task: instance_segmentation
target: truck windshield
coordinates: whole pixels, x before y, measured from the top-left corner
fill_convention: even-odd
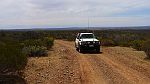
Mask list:
[[[81,39],[91,38],[95,38],[96,37],[92,34],[82,34],[81,37]]]

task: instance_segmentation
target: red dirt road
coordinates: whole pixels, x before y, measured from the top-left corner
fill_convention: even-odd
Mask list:
[[[145,57],[145,53],[141,51],[135,51],[135,50],[131,48],[121,47],[103,47],[101,51],[103,52],[100,54],[89,53],[85,53],[83,54],[76,51],[74,46],[74,42],[63,41],[61,40],[56,40],[54,45],[53,50],[49,51],[49,53],[48,57],[40,57],[34,58],[36,57],[30,57],[26,68],[24,74],[25,80],[26,80],[28,84],[79,84],[150,84],[150,61],[144,59]]]

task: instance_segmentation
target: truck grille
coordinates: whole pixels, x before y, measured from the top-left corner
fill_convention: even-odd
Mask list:
[[[88,41],[87,44],[92,45],[94,43],[92,41]]]

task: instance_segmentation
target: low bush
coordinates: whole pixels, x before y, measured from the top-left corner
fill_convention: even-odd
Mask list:
[[[16,44],[7,44],[1,43],[0,46],[0,73],[3,73],[3,71],[11,71],[9,72],[19,70],[24,68],[27,62],[27,57],[25,53],[23,53],[21,48],[19,44],[15,43]]]
[[[46,46],[48,50],[49,49],[53,46],[54,42],[54,38],[50,37],[45,37],[43,40],[43,41],[45,45],[45,48]]]
[[[43,44],[41,39],[31,39],[23,41],[22,45],[23,43],[23,46],[27,47],[25,46],[42,46]]]
[[[38,39],[29,40],[23,41],[25,42],[21,44],[24,45],[23,51],[26,53],[27,53],[28,56],[34,56],[32,57],[39,56],[47,56],[48,55],[48,51],[47,50],[51,48],[53,45],[54,39],[51,37],[44,37],[46,38]]]
[[[47,37],[50,36],[48,32],[47,34],[46,31],[42,32],[43,31],[0,31],[0,74],[5,73],[3,74],[7,73],[6,74],[10,72],[15,72],[24,68],[27,62],[27,57],[30,56],[47,56],[47,50],[51,48],[53,44],[54,40],[52,37]]]
[[[129,47],[130,45],[130,43],[125,41],[124,41],[117,42],[118,45],[124,47]]]
[[[46,38],[38,39],[32,39],[23,41],[22,45],[26,46],[24,47],[33,46],[43,46],[47,48],[48,49],[52,47],[53,45],[54,39],[51,37],[44,37]]]
[[[144,53],[146,53],[148,58],[150,58],[150,40],[146,41],[143,43],[142,50],[146,52]]]
[[[142,40],[135,40],[130,43],[130,44],[133,48],[138,50],[142,50],[142,46],[144,41]]]
[[[109,39],[101,39],[100,42],[101,40],[101,45],[104,46],[115,46],[115,44],[113,40]]]
[[[47,52],[48,52],[46,47],[40,46],[27,46],[29,47],[24,47],[23,50],[23,52],[27,54],[29,56],[35,57],[36,56],[47,56],[48,55]]]

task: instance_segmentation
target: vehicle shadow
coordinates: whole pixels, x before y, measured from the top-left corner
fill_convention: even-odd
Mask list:
[[[21,77],[16,75],[0,75],[0,84],[27,84],[25,80]]]
[[[81,53],[84,54],[102,54],[102,52],[98,52],[92,51],[85,51]]]
[[[82,54],[102,54],[101,50],[100,52],[99,52],[88,50],[84,51],[83,50]],[[78,50],[76,51],[80,53]]]

